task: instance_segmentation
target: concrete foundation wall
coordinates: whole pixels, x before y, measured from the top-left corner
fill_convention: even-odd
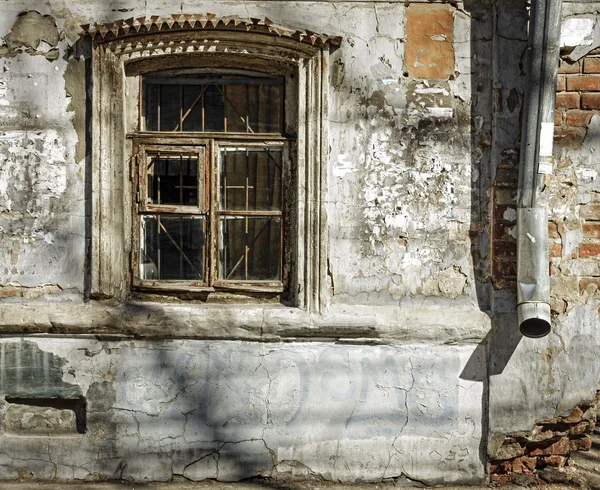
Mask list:
[[[430,483],[454,481],[480,481],[485,473],[480,460],[482,384],[460,380],[459,375],[471,353],[472,347],[358,346],[323,343],[266,343],[190,341],[109,341],[65,339],[44,339],[31,337],[26,340],[8,340],[2,343],[2,382],[9,401],[3,404],[4,413],[19,405],[19,398],[36,398],[42,402],[53,393],[72,398],[83,396],[86,402],[86,433],[52,437],[60,426],[51,416],[25,405],[25,412],[35,413],[47,423],[49,435],[36,433],[20,425],[12,428],[5,417],[0,474],[5,478],[16,478],[25,467],[36,478],[127,478],[165,481],[174,478],[236,480],[258,475],[299,479],[321,478],[344,481],[375,480],[405,476]],[[37,387],[29,380],[41,380]]]

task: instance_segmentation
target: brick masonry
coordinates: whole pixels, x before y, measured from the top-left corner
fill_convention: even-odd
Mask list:
[[[561,268],[566,270],[561,261],[568,260],[569,288],[587,296],[600,296],[600,267],[590,266],[589,261],[600,258],[600,195],[594,192],[590,202],[583,203],[575,202],[573,219],[566,221],[551,216],[549,224],[549,238],[550,274],[556,276]],[[564,59],[560,61],[557,87],[554,140],[555,144],[570,149],[579,148],[584,140],[592,117],[600,114],[600,55],[595,51],[577,62],[570,62]],[[499,164],[493,188],[492,267],[492,283],[496,289],[515,287],[516,273],[516,203],[518,166],[503,161]],[[570,185],[559,177],[552,176],[556,181],[551,192],[561,194],[561,188]],[[564,248],[567,236],[578,235],[582,237],[577,246]],[[566,308],[563,301],[555,301],[552,305],[554,313],[563,313]],[[565,277],[561,277],[558,283],[565,282]],[[556,194],[555,199],[565,199]]]
[[[574,408],[568,416],[545,421],[538,423],[529,434],[523,433],[508,435],[501,435],[493,437],[496,443],[490,445],[489,453],[490,461],[490,479],[494,484],[523,483],[525,478],[529,478],[530,484],[545,478],[544,474],[550,468],[560,469],[569,465],[570,454],[575,451],[588,451],[591,447],[592,441],[589,435],[594,429],[596,422],[598,402],[600,398],[600,391],[594,401]]]

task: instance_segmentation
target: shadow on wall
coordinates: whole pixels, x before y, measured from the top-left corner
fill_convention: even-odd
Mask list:
[[[165,341],[142,345],[127,341],[111,345],[116,385],[119,390],[111,407],[104,413],[94,412],[94,400],[90,400],[89,433],[95,434],[104,427],[108,437],[91,443],[113,446],[110,451],[102,450],[103,457],[94,469],[96,473],[117,479],[198,480],[209,478],[231,481],[260,476],[275,476],[288,479],[368,480],[373,481],[415,472],[431,484],[441,482],[440,461],[430,458],[430,451],[449,452],[456,445],[469,444],[470,434],[461,443],[460,416],[456,413],[460,389],[449,389],[460,368],[460,359],[441,359],[435,348],[427,355],[413,347],[372,346],[368,347],[318,344],[303,348],[290,344],[260,344],[240,342]],[[472,457],[466,454],[459,459],[442,461],[449,475],[459,473],[470,476],[479,472]],[[430,372],[445,372],[444,376],[432,382]],[[432,439],[424,442],[422,435],[429,431]],[[389,443],[395,448],[391,453],[386,448]]]
[[[527,28],[528,14],[525,0],[498,3],[466,0],[464,6],[471,19],[470,59],[474,65],[471,77],[471,149],[472,174],[480,177],[472,182],[471,226],[472,254],[479,307],[492,316],[492,328],[476,348],[460,375],[460,379],[482,382],[482,436],[479,455],[484,468],[487,463],[487,440],[489,409],[489,377],[500,374],[504,371],[522,338],[517,326],[515,293],[513,289],[496,290],[495,276],[499,271],[494,259],[497,254],[508,256],[507,267],[514,263],[513,243],[496,242],[496,215],[490,217],[490,209],[494,209],[496,196],[494,186],[498,177],[505,174],[510,176],[501,194],[507,196],[508,202],[516,202],[518,166],[518,149],[520,134],[520,108],[523,100],[524,72],[524,56],[527,44]],[[501,271],[517,276],[514,267]],[[486,366],[485,372],[480,366]]]
[[[488,376],[502,373],[522,338],[516,323],[516,306],[514,289],[509,287],[499,290],[492,283],[492,278],[498,275],[493,259],[499,254],[511,254],[514,264],[514,251],[507,249],[511,246],[494,240],[499,232],[494,229],[498,220],[494,217],[490,218],[490,210],[494,205],[495,185],[501,169],[510,169],[510,183],[501,191],[509,196],[508,201],[516,203],[518,164],[518,151],[520,135],[520,108],[522,103],[525,80],[524,59],[527,42],[528,13],[525,0],[521,0],[500,5],[467,0],[464,7],[471,17],[471,59],[475,66],[472,72],[471,135],[472,174],[480,177],[473,183],[472,192],[471,219],[472,255],[475,273],[478,300],[481,309],[489,313],[494,321],[492,328],[473,354],[473,362],[469,362],[460,376],[465,379],[484,382]],[[479,365],[480,359],[487,359],[488,374],[475,371],[470,367]],[[517,279],[514,271],[506,277]],[[490,248],[493,255],[489,257]]]

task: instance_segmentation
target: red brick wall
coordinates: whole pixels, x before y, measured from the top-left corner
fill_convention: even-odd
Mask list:
[[[592,116],[600,114],[600,50],[574,63],[561,60],[558,75],[555,121],[555,143],[567,149],[565,161],[557,162],[554,174],[549,180],[551,196],[554,192],[554,199],[567,199],[561,195],[565,187],[577,185],[569,155],[569,151],[579,148],[585,138]],[[592,267],[584,260],[600,258],[600,193],[591,193],[589,200],[572,202],[573,213],[566,222],[564,217],[550,217],[549,228],[550,275],[561,276],[562,284],[579,285],[578,294],[598,295],[600,288],[600,267]],[[514,288],[516,277],[516,200],[518,169],[507,162],[500,162],[492,190],[493,202],[492,251],[492,280],[495,288]],[[581,233],[582,242],[567,254],[563,255],[563,236],[568,232]],[[561,267],[561,260],[567,260],[576,267]],[[560,313],[557,305],[553,304],[554,311]]]

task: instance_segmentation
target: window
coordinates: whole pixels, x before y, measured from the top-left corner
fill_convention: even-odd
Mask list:
[[[137,189],[134,222],[138,238],[134,284],[143,288],[202,290],[218,289],[281,292],[287,275],[283,256],[286,210],[284,178],[287,170],[293,167],[288,155],[294,140],[283,136],[284,106],[284,77],[252,72],[198,72],[176,70],[141,75],[139,132],[129,135],[133,140]],[[180,135],[186,135],[190,144],[181,145]]]
[[[208,295],[267,297],[309,311],[319,311],[327,293],[326,193],[328,66],[329,47],[340,42],[338,38],[276,26],[267,19],[245,21],[236,17],[218,18],[209,14],[141,18],[83,27],[92,40],[92,215],[89,289],[91,298],[125,300],[147,290],[159,300],[164,293],[187,296],[189,291]]]

